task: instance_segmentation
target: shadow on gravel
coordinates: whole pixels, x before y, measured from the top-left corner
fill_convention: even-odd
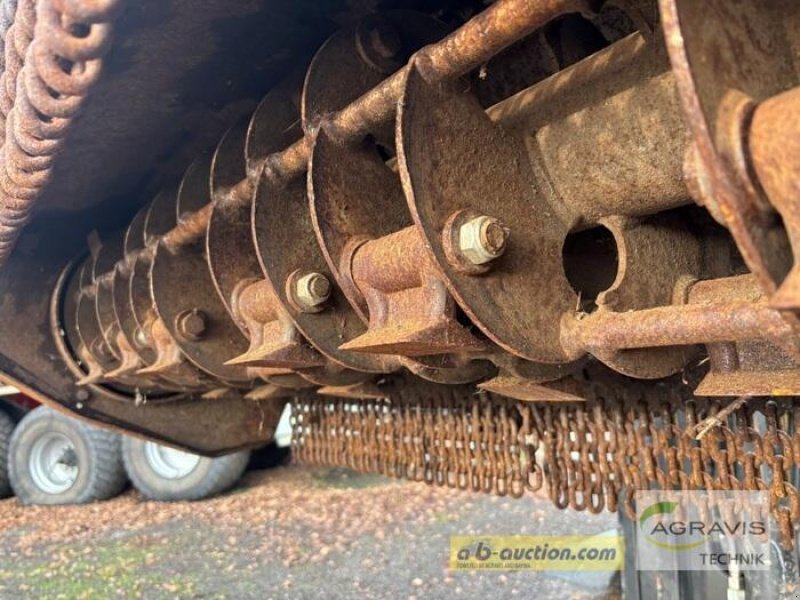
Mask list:
[[[161,504],[145,501],[132,490],[114,500],[82,507],[22,507],[15,499],[0,502],[0,598],[98,599],[119,598],[457,598],[483,597],[589,600],[620,598],[618,578],[609,572],[599,578],[531,572],[450,572],[447,566],[450,535],[569,534],[596,534],[616,527],[615,515],[593,516],[554,509],[548,500],[535,496],[512,500],[437,488],[336,469],[284,467],[248,473],[240,487],[226,495],[202,502]]]

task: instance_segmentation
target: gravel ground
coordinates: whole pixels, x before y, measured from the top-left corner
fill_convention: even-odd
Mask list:
[[[595,534],[617,527],[614,515],[593,516],[555,509],[546,499],[535,496],[514,500],[440,489],[341,470],[291,466],[249,473],[238,488],[222,497],[199,503],[152,504],[131,490],[114,500],[81,507],[23,507],[14,498],[0,502],[0,598],[388,598],[521,598],[587,600],[619,598],[618,576],[607,573],[587,575],[526,572],[448,572],[448,536],[478,534]]]

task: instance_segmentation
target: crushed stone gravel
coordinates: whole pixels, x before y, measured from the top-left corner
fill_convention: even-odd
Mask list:
[[[555,509],[548,500],[535,496],[512,500],[353,473],[343,469],[285,466],[270,470],[249,472],[237,488],[223,496],[200,502],[157,503],[145,500],[133,490],[114,499],[85,506],[49,507],[22,506],[16,499],[0,501],[0,598],[381,598],[528,597],[580,600],[619,598],[619,577],[610,573],[598,582],[531,572],[450,572],[447,566],[449,536],[476,534],[595,534],[616,527],[615,515],[589,516]]]

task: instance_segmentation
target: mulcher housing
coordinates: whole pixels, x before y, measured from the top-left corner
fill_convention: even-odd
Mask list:
[[[498,0],[484,7],[473,2],[381,3],[368,12],[358,3],[207,2],[201,11],[191,2],[20,0],[6,35],[0,131],[5,133],[0,178],[0,368],[7,378],[47,405],[210,456],[269,441],[284,403],[293,401],[297,457],[513,496],[546,484],[558,505],[612,511],[639,486],[770,489],[785,542],[800,515],[800,496],[789,475],[800,460],[800,437],[792,423],[799,392],[800,224],[800,4],[791,0],[705,1]],[[695,426],[733,399],[747,397],[716,434],[695,439]]]

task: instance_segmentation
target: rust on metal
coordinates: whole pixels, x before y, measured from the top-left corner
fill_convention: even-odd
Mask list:
[[[245,353],[229,360],[226,364],[242,364],[275,368],[302,369],[320,366],[325,363],[325,358],[306,343],[288,315],[281,306],[276,296],[266,281],[262,280],[246,280],[241,282],[241,291],[236,291],[232,300],[234,313],[244,324],[249,335],[250,345]]]
[[[765,100],[754,109],[748,132],[744,133],[755,177],[764,190],[774,208],[781,216],[792,248],[793,266],[770,301],[774,308],[796,311],[800,308],[800,211],[797,200],[800,196],[800,86]]]
[[[536,163],[553,188],[549,201],[567,221],[579,221],[582,226],[599,222],[604,217],[615,215],[642,216],[680,206],[690,201],[682,175],[682,159],[690,140],[675,87],[675,79],[661,38],[637,32],[499,103],[488,110],[489,116],[500,125],[526,137]],[[590,176],[594,185],[584,184]]]
[[[297,73],[266,97],[247,126],[240,124],[225,134],[209,163],[204,158],[188,168],[177,192],[168,187],[155,198],[144,220],[144,243],[128,244],[116,266],[104,263],[79,289],[78,347],[94,360],[89,371],[121,375],[137,364],[150,381],[180,381],[179,366],[227,383],[281,377],[299,384],[407,368],[423,378],[444,382],[491,372],[471,364],[470,358],[494,364],[494,387],[524,397],[527,384],[539,385],[539,370],[551,381],[589,353],[619,373],[652,380],[682,371],[705,350],[716,372],[757,372],[734,342],[757,340],[795,357],[797,320],[771,296],[778,271],[788,272],[776,228],[772,205],[785,217],[779,227],[794,230],[789,199],[794,191],[770,135],[777,120],[797,103],[793,91],[771,98],[791,77],[758,49],[747,59],[765,70],[756,76],[727,61],[721,66],[747,81],[744,93],[731,90],[727,80],[688,59],[707,45],[726,45],[717,38],[704,43],[693,31],[695,20],[677,19],[695,9],[681,1],[662,1],[666,46],[657,34],[655,22],[627,8],[638,28],[595,52],[587,42],[587,55],[485,111],[468,85],[456,79],[483,64],[520,37],[568,12],[588,14],[597,6],[587,2],[501,0],[444,38],[443,27],[428,16],[400,10],[370,17],[331,36],[312,60],[299,98]],[[736,247],[752,269],[768,244],[776,251],[754,273],[767,296],[696,299],[701,289],[737,272],[731,240],[720,237],[687,206],[691,190],[731,232]],[[114,294],[130,280],[130,316]],[[773,17],[752,4],[745,13],[766,25]],[[743,26],[739,17],[713,26],[726,34]],[[594,266],[577,275],[571,263],[584,260]],[[524,369],[510,368],[509,354],[530,364]],[[742,220],[755,213],[760,224],[750,231]],[[190,288],[205,291],[192,303]],[[342,74],[333,82],[328,75],[334,67]],[[109,256],[108,242],[94,253]],[[547,74],[550,61],[533,71]],[[691,118],[682,126],[681,107]],[[308,170],[307,188],[298,176]]]
[[[780,312],[769,306],[750,275],[723,279],[701,281],[689,284],[683,294],[687,303],[623,312],[599,310],[591,314],[579,313],[565,315],[562,321],[561,343],[573,356],[588,351],[598,356],[623,350],[701,344],[714,344],[742,340],[765,339],[782,347],[794,357],[800,357],[800,348],[797,337],[789,323],[784,320]]]
[[[296,68],[266,95],[247,121],[241,120],[144,205],[123,231],[90,233],[88,251],[66,266],[55,239],[43,245],[34,233],[0,273],[2,324],[37,341],[17,348],[0,338],[0,372],[17,359],[23,385],[42,377],[42,395],[74,412],[180,445],[214,452],[268,441],[279,407],[292,400],[295,458],[513,497],[545,487],[556,505],[590,511],[631,509],[634,489],[766,489],[786,547],[800,518],[796,473],[800,463],[800,211],[800,62],[800,11],[791,0],[659,0],[660,21],[645,1],[499,0],[453,31],[428,14],[400,10],[366,16],[331,35],[304,70]],[[99,71],[118,0],[20,0],[0,82],[4,166],[1,170],[0,262],[51,172],[52,161]]]
[[[652,388],[638,396],[634,386],[624,389],[597,377],[590,385],[603,387],[596,400],[539,403],[511,401],[489,394],[476,403],[471,389],[453,386],[444,391],[396,382],[383,384],[383,399],[313,398],[292,401],[292,449],[296,461],[307,464],[335,465],[458,489],[515,497],[544,489],[557,507],[597,513],[622,509],[634,519],[634,490],[652,488],[669,489],[760,490],[769,480],[770,505],[763,507],[776,519],[782,545],[787,549],[794,547],[794,527],[800,518],[800,493],[790,474],[800,465],[797,434],[787,431],[783,424],[800,416],[789,399],[751,400],[728,415],[720,412],[724,405],[713,399],[691,398],[685,385]],[[695,425],[719,414],[719,425],[697,440],[694,435]]]
[[[692,136],[694,155],[691,160],[691,173],[702,184],[689,186],[704,193],[700,203],[712,206],[711,211],[721,218],[730,231],[745,262],[758,279],[765,292],[772,295],[790,267],[791,253],[787,252],[785,236],[776,222],[750,218],[752,207],[759,204],[750,194],[754,188],[740,183],[734,167],[723,154],[718,142],[721,133],[729,124],[719,119],[725,116],[723,99],[732,89],[734,82],[736,91],[760,102],[797,84],[797,74],[788,68],[784,58],[792,52],[791,28],[786,29],[781,21],[785,14],[791,14],[791,2],[784,3],[786,11],[776,10],[770,2],[745,2],[734,6],[722,0],[699,4],[689,0],[659,0],[665,38],[682,105]],[[703,60],[707,55],[716,57],[715,61]]]
[[[561,259],[561,248],[570,227],[550,208],[528,163],[524,159],[524,146],[515,138],[491,122],[472,94],[457,86],[435,85],[427,82],[415,66],[409,72],[398,117],[399,169],[404,192],[416,226],[423,232],[429,255],[442,273],[449,292],[461,308],[489,339],[506,351],[528,360],[551,363],[566,362],[567,358],[558,344],[558,316],[576,305],[576,294],[565,277]],[[507,249],[493,263],[491,269],[476,269],[458,257],[459,234],[462,225],[480,215],[491,215],[510,229]]]
[[[21,230],[30,218],[37,199],[50,177],[54,158],[63,144],[64,137],[101,71],[104,56],[109,48],[114,18],[124,2],[115,0],[92,4],[89,11],[83,3],[71,2],[20,0],[12,23],[5,35],[12,43],[5,45],[4,70],[0,78],[0,138],[2,142],[0,153],[0,265],[7,259]]]
[[[365,298],[370,316],[369,327],[365,333],[341,346],[346,350],[406,356],[425,356],[463,352],[482,352],[486,347],[455,320],[455,306],[438,274],[425,252],[422,238],[416,228],[411,226],[376,240],[371,240],[352,246],[350,254],[344,254],[341,270]]]
[[[544,2],[530,2],[526,0],[502,0],[468,22],[454,34],[422,51],[419,56],[430,57],[427,74],[438,80],[456,78],[479,66],[485,61],[526,34],[562,14],[587,9],[587,0],[548,0]],[[405,69],[402,69],[328,119],[332,130],[345,133],[348,140],[361,138],[391,119],[402,91]],[[305,136],[283,150],[269,155],[263,159],[264,170],[270,179],[282,182],[306,172],[310,151],[310,139]],[[164,236],[166,246],[173,250],[204,236],[212,209],[209,204],[200,210],[186,217]],[[231,197],[234,201],[249,202],[255,182],[248,179],[237,184]]]
[[[628,349],[724,342],[740,339],[766,338],[791,340],[794,336],[790,327],[776,310],[769,307],[766,303],[734,302],[713,304],[693,304],[682,306],[661,307],[621,313],[609,311],[599,311],[581,318],[581,314],[565,319],[562,340],[564,347],[576,355],[586,351],[599,354],[604,352]]]

